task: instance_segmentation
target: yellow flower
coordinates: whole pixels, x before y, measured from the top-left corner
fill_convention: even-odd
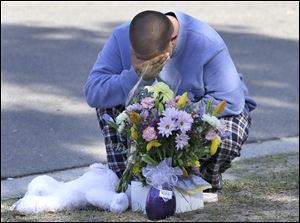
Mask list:
[[[217,138],[219,137],[215,137],[212,141],[212,143],[210,149],[210,154],[213,155],[217,152],[218,147],[220,143],[219,139]]]
[[[131,130],[131,136],[133,140],[137,140],[138,136],[138,132],[136,130],[135,126],[132,126],[130,130]]]
[[[194,164],[198,169],[201,165],[200,163],[197,159],[197,161],[191,162],[187,162],[186,167],[190,167]]]
[[[144,87],[150,92],[153,92],[153,97],[156,98],[160,95],[158,94],[161,93],[163,97],[162,103],[168,100],[171,100],[174,96],[174,94],[172,90],[170,89],[168,85],[162,82],[158,82],[154,85],[152,86],[148,86]]]
[[[212,115],[217,115],[221,113],[224,109],[226,105],[226,101],[221,101],[215,108],[213,111]]]
[[[141,166],[140,168],[139,164],[135,164],[133,167],[133,173],[137,175],[140,173],[141,173]]]
[[[200,168],[201,165],[199,161],[198,160],[194,162],[196,163],[194,163],[197,168]]]
[[[185,105],[188,99],[188,94],[186,91],[185,93],[181,95],[177,103],[177,105],[179,109],[183,109],[183,108]]]
[[[141,117],[138,113],[134,112],[131,112],[129,115],[130,118],[133,123],[136,124],[140,121]]]
[[[149,142],[146,147],[146,150],[149,151],[153,148],[151,147],[158,147],[162,145],[157,141],[159,140],[153,140]]]

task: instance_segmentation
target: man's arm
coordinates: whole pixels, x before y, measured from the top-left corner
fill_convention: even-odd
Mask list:
[[[124,70],[121,59],[119,45],[114,35],[112,35],[105,45],[103,49],[99,54],[96,62],[90,74],[87,82],[85,86],[85,94],[87,102],[91,107],[106,108],[113,107],[120,104],[124,104],[127,98],[128,94],[140,77],[144,79],[141,81],[145,84],[151,84],[157,75],[169,58],[169,53],[163,53],[149,60],[140,61],[132,53],[132,64],[130,70]]]
[[[220,116],[233,115],[237,115],[241,113],[244,108],[245,103],[245,99],[242,82],[237,72],[234,64],[229,54],[228,50],[225,46],[223,49],[219,51],[208,61],[204,67],[204,84],[206,93],[202,100],[206,103],[209,98],[211,98],[214,100],[213,107],[217,105],[220,101],[225,100],[227,103],[226,107]]]
[[[102,50],[98,55],[96,62],[93,67],[90,73],[84,89],[86,100],[90,107],[106,108],[113,107],[120,104],[124,104],[126,100],[128,94],[138,80],[139,78],[136,73],[133,67],[131,65],[130,69],[124,69],[122,65],[121,57],[120,52],[118,48],[118,43],[116,37],[112,34],[104,46]]]

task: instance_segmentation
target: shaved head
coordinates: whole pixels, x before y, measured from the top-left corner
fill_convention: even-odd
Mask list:
[[[140,13],[135,16],[131,22],[130,27],[130,37],[131,45],[134,51],[140,55],[148,56],[163,52],[168,46],[170,42],[173,31],[173,26],[171,22],[167,17],[167,16],[162,13],[155,11],[148,10]]]

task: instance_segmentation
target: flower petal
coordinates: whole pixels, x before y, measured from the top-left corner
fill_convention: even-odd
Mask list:
[[[157,141],[159,140],[153,140],[149,142],[146,147],[146,150],[149,151],[153,148],[151,147],[158,147],[162,145]]]
[[[136,124],[140,121],[141,117],[138,113],[134,112],[131,112],[129,115],[130,118],[133,123]]]
[[[215,108],[213,111],[212,115],[216,115],[221,114],[224,109],[226,105],[226,101],[221,101]]]
[[[188,94],[186,91],[185,93],[181,95],[177,103],[177,105],[179,109],[183,109],[188,99]]]
[[[213,156],[217,151],[218,147],[220,143],[220,142],[218,138],[219,137],[215,137],[212,141],[212,143],[210,149],[210,154]]]

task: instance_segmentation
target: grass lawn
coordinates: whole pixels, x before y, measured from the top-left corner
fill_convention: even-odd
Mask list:
[[[299,221],[299,153],[290,153],[288,154],[278,154],[261,158],[256,158],[238,161],[234,162],[232,168],[227,172],[238,177],[236,180],[228,180],[224,181],[224,187],[222,191],[219,195],[219,201],[216,203],[209,203],[204,205],[204,209],[175,215],[160,221],[246,221]],[[81,210],[66,210],[54,213],[52,212],[36,214],[24,214],[7,210],[17,199],[1,200],[1,222],[12,221],[47,221],[51,222],[56,221],[62,221],[66,222],[79,221],[87,222],[92,221],[119,221],[123,222],[132,221],[149,221],[145,215],[138,213],[134,213],[129,210],[120,214],[115,214],[92,207],[88,207]]]

